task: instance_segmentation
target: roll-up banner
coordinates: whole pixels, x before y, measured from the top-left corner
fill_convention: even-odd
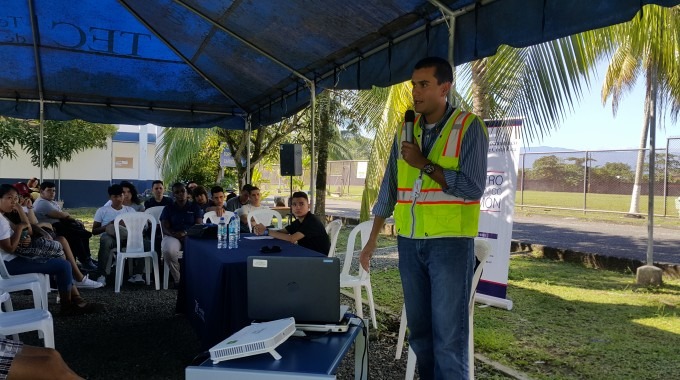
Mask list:
[[[517,172],[521,140],[516,129],[522,125],[522,120],[492,120],[486,122],[489,134],[489,144],[486,187],[485,192],[480,201],[480,216],[478,237],[487,241],[492,248],[484,267],[475,298],[477,302],[511,310],[513,305],[512,301],[506,298],[507,290],[511,240],[513,227],[513,217],[517,184]]]

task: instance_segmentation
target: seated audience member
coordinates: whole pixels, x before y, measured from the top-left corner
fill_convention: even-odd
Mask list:
[[[32,229],[31,225],[26,219],[15,225],[10,222],[5,215],[15,210],[22,213],[21,208],[18,204],[18,193],[14,187],[4,183],[0,188],[0,212],[4,215],[0,216],[0,253],[9,274],[15,275],[29,273],[43,273],[55,276],[60,298],[61,312],[65,315],[76,315],[93,313],[103,310],[103,306],[95,303],[87,303],[81,296],[73,282],[71,265],[64,258],[43,256],[32,259],[15,255],[15,251],[20,247],[29,247],[31,243],[31,237]]]
[[[64,236],[68,242],[75,256],[85,270],[92,271],[97,269],[96,263],[92,260],[89,245],[90,232],[84,229],[82,222],[75,220],[69,213],[64,211],[59,204],[55,201],[56,189],[56,185],[52,182],[43,182],[40,186],[40,196],[34,203],[34,210],[39,222],[52,224],[55,233],[59,236]]]
[[[203,223],[203,212],[198,205],[193,202],[188,201],[186,188],[183,184],[178,182],[172,185],[172,192],[175,200],[173,204],[165,207],[160,217],[164,236],[161,245],[161,249],[163,258],[170,268],[170,272],[176,284],[180,282],[180,274],[179,259],[181,256],[180,251],[183,251],[184,241],[187,234],[187,230],[193,225]]]
[[[19,199],[18,205],[22,207],[16,207],[14,211],[5,215],[12,224],[17,224],[24,220],[28,222],[31,226],[31,243],[26,252],[29,258],[43,255],[47,252],[38,252],[35,250],[42,250],[62,253],[62,257],[68,261],[71,265],[73,278],[76,280],[75,285],[81,288],[98,288],[104,285],[92,280],[81,272],[78,266],[68,243],[63,236],[56,236],[53,231],[51,225],[46,223],[39,223],[33,210],[32,200],[30,196],[30,191],[26,185],[20,182],[13,185],[17,191]]]
[[[145,208],[138,196],[138,192],[133,184],[127,181],[122,181],[120,184],[123,189],[122,200],[123,198],[123,205],[133,208],[137,212],[144,212]],[[108,200],[103,206],[111,206],[111,200]]]
[[[106,283],[106,277],[110,272],[111,268],[107,265],[112,253],[111,251],[117,248],[116,237],[114,223],[116,217],[124,213],[132,213],[136,211],[131,207],[123,205],[123,186],[115,184],[108,188],[108,192],[111,203],[109,206],[100,207],[95,213],[92,230],[92,235],[100,235],[97,275],[98,275],[97,281],[104,284]],[[142,270],[139,268],[141,260],[136,260],[134,270],[135,274],[131,274],[129,282],[138,283],[145,283],[141,275]],[[121,227],[121,245],[127,233]]]
[[[35,177],[33,177],[27,181],[27,185],[31,192],[30,195],[32,200],[35,201],[40,195],[40,187],[39,189],[40,184],[39,180]]]
[[[241,231],[245,232],[249,232],[248,226],[247,215],[253,211],[260,209],[268,209],[270,208],[261,204],[261,196],[260,191],[258,187],[252,186],[249,192],[249,203],[243,206],[236,211],[240,218],[241,222]],[[271,218],[266,224],[267,226],[271,224]],[[255,222],[251,220],[251,225]]]
[[[211,188],[211,196],[213,205],[205,209],[206,212],[212,211],[216,212],[217,216],[223,216],[225,209],[226,211],[225,194],[223,188],[220,186],[215,186]]]
[[[73,380],[84,379],[79,376],[66,364],[61,356],[55,349],[25,345],[22,343],[4,338],[0,338],[0,356],[2,363],[0,366],[0,379],[19,380],[45,380],[50,379]]]
[[[293,223],[280,230],[267,229],[263,224],[259,224],[253,227],[253,232],[257,235],[269,235],[277,239],[288,241],[323,254],[328,255],[330,249],[331,243],[324,226],[315,215],[311,213],[307,194],[303,192],[295,192],[292,197],[292,207],[293,213],[296,219]]]
[[[193,195],[192,197],[193,191],[198,185],[195,181],[188,181],[186,185],[187,193],[187,198],[189,201],[193,201]]]
[[[153,197],[143,203],[145,208],[146,209],[157,206],[167,206],[172,204],[173,202],[171,198],[164,195],[164,186],[163,181],[157,180],[152,182],[152,191]]]
[[[249,193],[252,187],[252,184],[245,184],[242,188],[240,192],[238,197],[234,197],[228,200],[225,207],[227,211],[235,212],[238,209],[249,203]]]
[[[214,206],[214,204],[212,200],[208,198],[208,194],[206,189],[202,186],[198,186],[194,188],[192,195],[195,203],[205,212],[208,210],[205,210]]]

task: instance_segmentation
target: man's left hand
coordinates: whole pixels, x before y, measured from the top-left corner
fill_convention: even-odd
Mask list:
[[[416,144],[405,141],[403,141],[401,148],[401,153],[404,160],[411,166],[415,168],[420,170],[423,166],[429,162],[426,157],[424,157],[418,145]]]

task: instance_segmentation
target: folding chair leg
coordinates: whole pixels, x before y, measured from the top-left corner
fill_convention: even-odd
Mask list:
[[[398,360],[401,358],[402,354],[405,337],[405,335],[407,324],[407,319],[406,315],[405,304],[404,303],[402,310],[399,330],[398,334],[397,349],[396,347],[395,359]]]
[[[116,271],[115,282],[115,293],[119,293],[120,291],[124,269],[124,259],[117,259]]]
[[[149,260],[152,260],[153,268],[154,272],[155,288],[156,290],[160,290],[160,284],[159,271],[158,260],[156,256],[155,255]]]
[[[370,283],[369,283],[365,285],[368,299],[371,317],[374,329],[377,329],[377,323],[376,316],[375,305],[373,297],[372,288]]]
[[[413,350],[409,347],[409,351],[408,355],[406,373],[405,379],[410,380],[414,379],[415,374],[415,370],[417,359],[415,354]]]
[[[355,302],[356,312],[357,316],[361,319],[364,319],[363,314],[362,298],[361,293],[361,286],[355,286],[354,289]]]

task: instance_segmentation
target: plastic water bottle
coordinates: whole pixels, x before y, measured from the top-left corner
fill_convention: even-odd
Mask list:
[[[217,248],[219,249],[223,249],[227,248],[227,226],[224,217],[221,217],[219,223],[218,222],[217,241]]]
[[[235,218],[232,217],[229,221],[228,228],[228,248],[230,249],[234,249],[238,248],[238,240],[237,233],[235,225]]]
[[[235,213],[235,215],[231,217],[234,219],[234,223],[236,232],[236,247],[234,248],[238,248],[238,242],[240,239],[240,219]]]

